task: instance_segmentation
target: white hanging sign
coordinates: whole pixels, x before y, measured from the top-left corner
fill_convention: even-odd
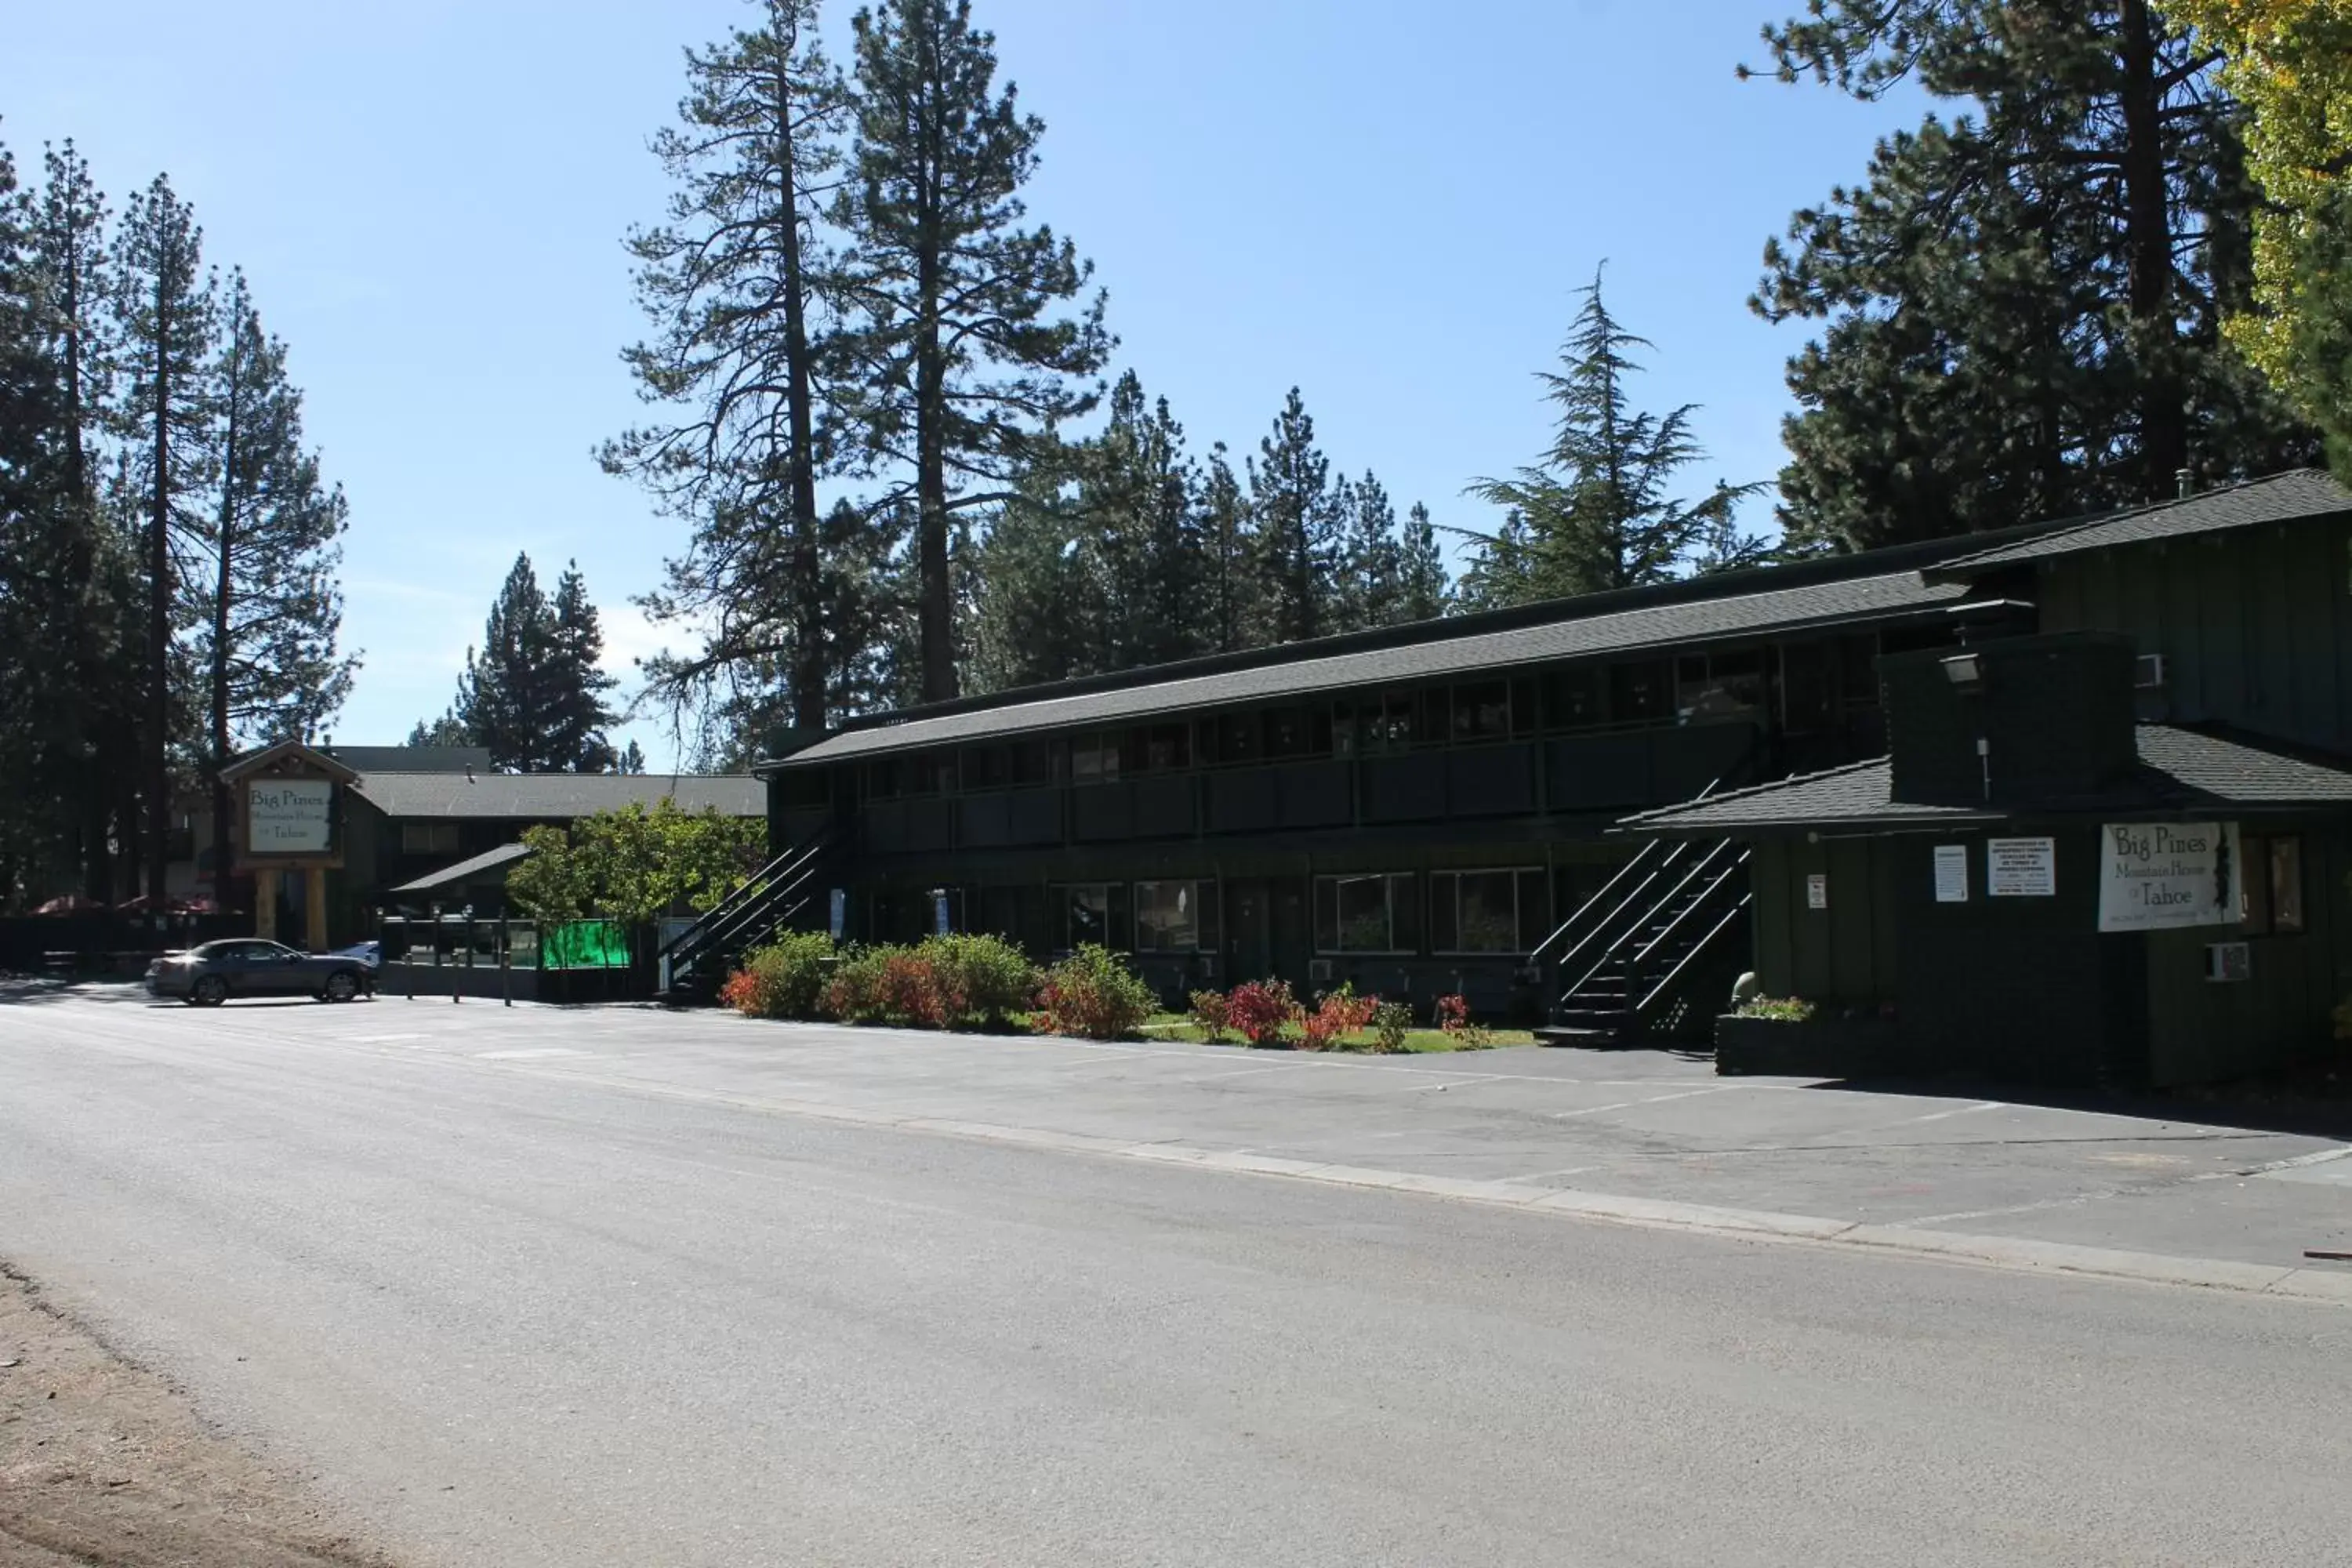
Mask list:
[[[2110,825],[2100,830],[2101,870],[2098,929],[2103,931],[2136,931],[2236,923],[2241,915],[2242,869],[2238,828],[2235,823],[2155,823]]]
[[[1828,905],[1827,876],[1823,873],[1811,873],[1807,875],[1807,905],[1810,910],[1826,910]]]
[[[1969,852],[1966,845],[1938,845],[1934,847],[1934,882],[1936,901],[1945,903],[1969,901]]]
[[[1989,897],[2053,897],[2055,893],[2053,837],[1990,838],[1987,847],[1987,892]]]

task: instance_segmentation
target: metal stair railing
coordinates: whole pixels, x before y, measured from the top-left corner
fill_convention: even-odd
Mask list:
[[[1662,1000],[1670,998],[1684,975],[1706,956],[1716,942],[1752,905],[1754,896],[1751,890],[1742,893],[1716,922],[1657,983],[1631,1007],[1636,1020],[1654,1011]]]
[[[1651,924],[1673,906],[1679,894],[1706,873],[1716,858],[1733,847],[1729,840],[1716,842],[1662,894],[1651,902],[1609,942],[1593,963],[1562,994],[1563,997],[1575,995],[1621,956],[1619,951],[1630,939],[1647,931]],[[1666,873],[1668,865],[1664,865],[1635,891],[1635,897]]]
[[[1575,930],[1586,916],[1610,898],[1628,879],[1643,872],[1654,858],[1659,862],[1658,869],[1679,857],[1687,847],[1687,843],[1676,842],[1669,847],[1666,840],[1653,839],[1644,845],[1611,879],[1549,935],[1529,953],[1529,963],[1541,962],[1549,952]],[[1591,932],[1562,955],[1559,963],[1563,969],[1591,940]],[[1717,793],[1728,774],[1710,781],[1694,798],[1703,800]],[[1623,907],[1622,902],[1610,911],[1612,917]]]
[[[807,902],[804,896],[778,915],[776,906],[802,892],[831,844],[830,830],[820,830],[772,859],[658,951],[657,961],[665,979],[664,990],[675,989],[680,981],[692,976],[702,960],[715,952],[724,954],[730,943],[764,922],[770,930],[779,919],[788,919]]]

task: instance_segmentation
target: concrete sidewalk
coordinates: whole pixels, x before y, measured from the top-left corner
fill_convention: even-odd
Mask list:
[[[1326,1056],[1151,1041],[1111,1044],[762,1023],[713,1012],[482,1005],[390,998],[352,1008],[249,1005],[185,1018],[186,1028],[275,1035],[367,1051],[438,1057],[481,1069],[578,1078],[652,1093],[770,1110],[1304,1179],[1388,1186],[1645,1224],[1673,1224],[1978,1257],[1985,1261],[2352,1298],[2352,1266],[2306,1262],[2305,1248],[2352,1249],[2352,1143],[2306,1134],[2000,1100],[1869,1091],[1793,1079],[1716,1078],[1709,1062],[1664,1053],[1517,1049],[1403,1058]],[[142,1005],[119,988],[82,988],[50,1005]]]

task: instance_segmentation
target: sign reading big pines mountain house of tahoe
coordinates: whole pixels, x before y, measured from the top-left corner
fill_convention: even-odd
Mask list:
[[[2100,931],[2138,931],[2235,923],[2241,910],[2241,854],[2236,823],[2147,823],[2106,826],[2101,829]]]
[[[322,854],[330,848],[332,784],[325,779],[261,778],[250,783],[248,803],[252,853],[262,855]]]

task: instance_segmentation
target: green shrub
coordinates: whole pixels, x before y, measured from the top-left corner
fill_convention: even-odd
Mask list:
[[[1221,1043],[1230,1026],[1229,1005],[1225,994],[1213,990],[1202,990],[1192,994],[1190,999],[1191,1019],[1205,1043]]]
[[[1001,1027],[1015,1015],[1028,1012],[1035,1003],[1038,983],[1036,971],[1021,950],[1002,937],[991,934],[935,935],[923,941],[916,953],[935,972],[942,999],[959,1003],[949,1017],[950,1026]]]
[[[884,973],[891,957],[907,950],[889,946],[872,947],[854,945],[844,950],[831,977],[822,992],[819,1005],[822,1014],[849,1024],[883,1022],[882,1004]]]
[[[1413,1012],[1406,1002],[1381,1002],[1372,1012],[1370,1023],[1375,1037],[1371,1048],[1377,1054],[1397,1054],[1405,1051],[1407,1037],[1413,1025]]]
[[[747,1016],[772,1019],[803,1019],[815,1017],[835,949],[830,937],[821,932],[787,933],[772,944],[752,951],[721,990],[721,1002]]]
[[[1158,999],[1150,986],[1129,968],[1124,959],[1096,944],[1087,944],[1048,972],[1039,995],[1041,1026],[1048,1033],[1110,1040],[1129,1036],[1153,1012]]]
[[[1776,998],[1759,995],[1739,1005],[1735,1016],[1793,1023],[1810,1022],[1815,1016],[1816,1010],[1814,1004],[1797,998]]]

